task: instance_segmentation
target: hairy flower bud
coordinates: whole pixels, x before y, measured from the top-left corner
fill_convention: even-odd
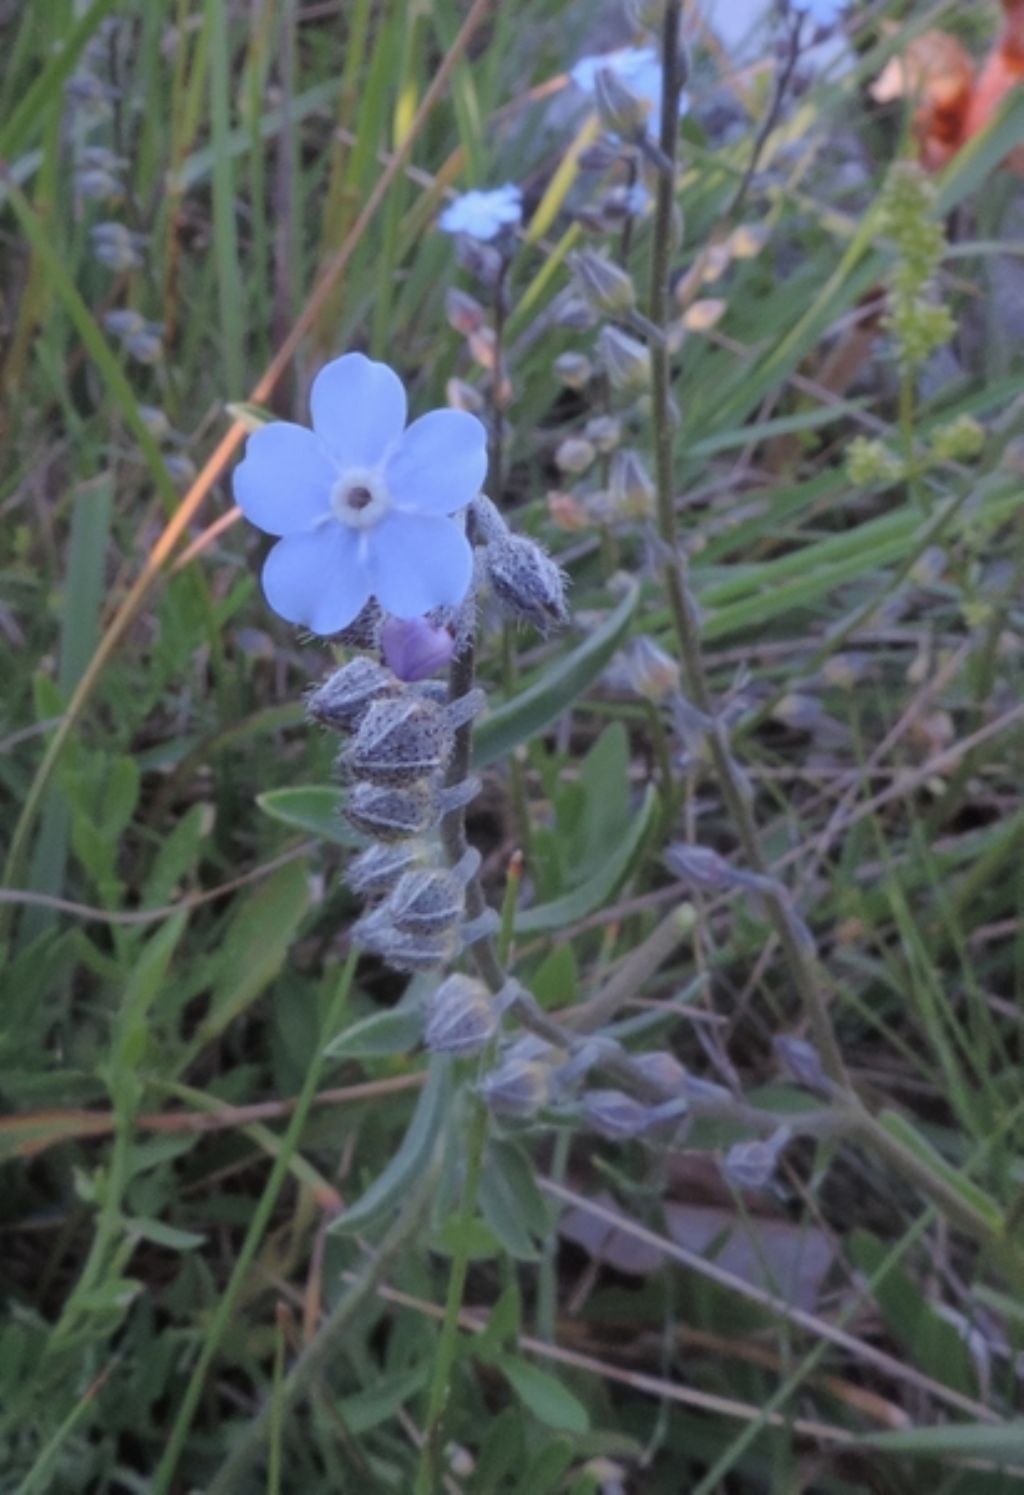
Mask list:
[[[358,777],[380,785],[408,785],[444,768],[450,758],[454,743],[454,733],[444,708],[431,700],[409,693],[372,702],[363,718],[353,743],[345,756],[345,764]]]
[[[622,422],[618,417],[611,415],[602,415],[590,418],[584,429],[584,436],[601,454],[609,454],[618,446],[622,435]]]
[[[591,379],[593,371],[590,361],[583,353],[568,351],[559,356],[554,363],[554,371],[560,382],[570,389],[579,390],[583,389]]]
[[[140,417],[152,437],[159,442],[167,440],[172,434],[172,428],[167,414],[158,407],[145,404],[140,404],[137,408]]]
[[[597,70],[594,77],[594,99],[601,123],[606,132],[627,141],[638,141],[646,132],[650,106],[634,93],[613,68],[605,67]]]
[[[347,866],[345,881],[352,892],[362,898],[380,897],[391,891],[397,884],[403,874],[420,866],[427,860],[427,848],[415,839],[386,845],[371,844]]]
[[[506,539],[490,543],[485,549],[485,569],[494,593],[504,608],[516,619],[530,623],[544,633],[552,626],[564,626],[568,618],[563,575],[556,563],[532,540],[518,536],[510,536]]]
[[[679,1095],[684,1092],[688,1078],[686,1069],[673,1055],[665,1051],[653,1051],[632,1056],[633,1065],[653,1084],[658,1086],[666,1094]]]
[[[453,974],[440,984],[427,1005],[424,1032],[424,1043],[429,1050],[464,1057],[481,1052],[497,1032],[499,1017],[498,1005],[483,981],[460,974]]]
[[[655,703],[663,701],[676,692],[680,688],[681,674],[679,663],[652,639],[645,635],[633,640],[625,651],[625,677],[632,689],[642,698]]]
[[[597,345],[602,364],[613,387],[622,394],[638,394],[645,390],[650,382],[651,368],[649,350],[636,339],[612,326],[604,326],[599,334]]]
[[[457,930],[465,910],[465,886],[453,872],[442,868],[420,868],[403,874],[379,911],[380,917],[386,917],[394,927],[404,933],[434,935],[450,930]]]
[[[458,929],[444,930],[432,935],[413,934],[397,929],[382,913],[382,909],[376,909],[355,923],[352,929],[352,940],[361,949],[380,957],[396,970],[406,972],[430,971],[441,969],[451,961],[457,953],[459,945]]]
[[[356,731],[374,702],[401,694],[402,686],[391,671],[375,661],[360,657],[352,660],[333,674],[310,694],[306,704],[308,714],[321,724],[339,732]]]
[[[567,296],[560,300],[552,314],[555,325],[573,332],[588,332],[596,325],[597,317],[590,305],[579,296]]]
[[[597,454],[594,447],[586,438],[576,437],[568,437],[560,443],[554,454],[555,463],[560,471],[576,475],[583,474],[593,463]]]
[[[446,294],[446,315],[453,330],[464,336],[470,336],[481,331],[486,323],[486,312],[482,304],[469,294],[456,287],[451,287]]]
[[[806,1088],[823,1093],[829,1093],[831,1084],[825,1073],[821,1058],[816,1048],[806,1040],[790,1035],[779,1035],[773,1041],[773,1047],[780,1064],[788,1075]]]
[[[455,646],[453,636],[447,628],[433,624],[427,618],[405,619],[389,617],[383,625],[380,636],[381,647],[385,661],[399,679],[405,682],[420,682],[435,674],[451,662]]]
[[[481,1080],[478,1088],[481,1096],[490,1111],[497,1116],[524,1119],[534,1116],[550,1098],[552,1073],[549,1064],[513,1053]]]
[[[421,836],[437,824],[441,811],[437,789],[432,783],[424,781],[401,788],[383,787],[359,781],[352,789],[344,813],[354,828],[376,841],[392,842]]]
[[[656,504],[655,485],[639,453],[634,448],[622,448],[613,454],[609,474],[609,494],[616,513],[621,517],[632,519],[648,519],[654,516]]]
[[[459,266],[470,274],[484,287],[492,289],[498,284],[501,278],[503,262],[501,253],[492,245],[483,243],[467,234],[457,234],[454,243],[454,255]]]
[[[108,221],[93,225],[89,231],[93,253],[102,264],[116,272],[120,272],[140,268],[143,263],[142,246],[145,242],[145,236],[131,232],[122,222]]]
[[[732,1187],[739,1189],[762,1190],[771,1182],[778,1165],[779,1157],[792,1135],[789,1127],[782,1127],[766,1140],[759,1139],[735,1144],[728,1151],[722,1165],[723,1176]]]
[[[636,302],[635,288],[629,274],[603,256],[590,251],[584,251],[574,257],[571,267],[577,288],[593,308],[599,313],[614,316],[625,316],[634,309]]]

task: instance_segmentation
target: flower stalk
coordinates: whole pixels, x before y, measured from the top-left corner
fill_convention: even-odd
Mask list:
[[[672,407],[670,353],[664,335],[649,339],[658,531],[664,548],[663,578],[691,701],[710,723],[708,737],[714,771],[750,869],[759,875],[764,872],[757,834],[742,779],[716,714],[702,658],[699,620],[686,575],[686,563],[679,546],[674,487],[675,423]],[[662,30],[662,97],[659,147],[666,163],[657,180],[648,319],[662,334],[667,329],[670,291],[670,265],[678,135],[678,106],[684,80],[681,56],[681,0],[666,0]],[[801,942],[782,896],[771,890],[763,898],[802,1000],[827,1074],[833,1082],[849,1089],[845,1067],[823,993],[823,971]]]

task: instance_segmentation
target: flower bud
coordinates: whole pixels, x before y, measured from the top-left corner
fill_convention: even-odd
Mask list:
[[[574,257],[571,267],[576,285],[588,303],[599,313],[614,316],[625,316],[634,309],[636,302],[635,288],[629,274],[604,256],[588,251],[584,251]]]
[[[386,787],[360,782],[353,787],[344,811],[348,821],[359,831],[377,841],[392,842],[421,836],[436,825],[441,813],[438,794],[433,783],[423,781],[402,788]]]
[[[486,401],[481,391],[464,380],[452,376],[446,383],[446,397],[448,405],[455,409],[478,415],[484,411]]]
[[[596,455],[595,447],[586,439],[579,437],[568,437],[560,443],[554,454],[555,463],[560,471],[578,475],[586,471],[594,462]]]
[[[572,351],[567,351],[559,356],[554,363],[554,371],[560,382],[570,389],[581,390],[590,381],[593,372],[591,362],[584,354]]]
[[[490,1111],[497,1116],[524,1119],[534,1116],[548,1101],[551,1089],[551,1070],[549,1065],[540,1061],[513,1054],[481,1080],[478,1088],[481,1096]]]
[[[633,92],[613,68],[603,67],[595,71],[593,88],[595,104],[602,126],[607,133],[627,141],[641,139],[646,132],[650,107]]]
[[[636,339],[612,326],[604,326],[599,334],[597,345],[602,364],[612,385],[618,392],[626,394],[637,394],[648,388],[651,371],[649,350]]]
[[[360,725],[354,741],[345,757],[346,765],[358,777],[380,785],[406,785],[425,778],[446,766],[453,748],[454,735],[443,707],[435,702],[408,693],[372,702]]]
[[[488,988],[482,981],[460,974],[453,974],[440,984],[427,1005],[424,1032],[424,1043],[429,1050],[465,1057],[481,1052],[497,1032],[499,1016],[497,1005]]]
[[[387,845],[371,844],[348,865],[344,881],[357,897],[368,898],[383,896],[394,888],[403,874],[422,865],[427,859],[426,847],[414,839]]]
[[[568,619],[563,573],[554,561],[532,540],[519,536],[510,536],[486,546],[484,561],[488,578],[498,600],[516,619],[530,623],[543,633],[551,627],[564,625]]]
[[[789,1035],[779,1035],[773,1041],[773,1048],[781,1066],[788,1075],[798,1083],[813,1091],[828,1093],[831,1087],[817,1049],[808,1041]]]
[[[93,252],[100,262],[116,272],[140,268],[143,263],[141,247],[145,241],[143,236],[132,232],[120,222],[112,221],[95,224],[89,231]]]
[[[163,459],[165,468],[168,474],[177,485],[184,489],[191,485],[198,473],[195,464],[187,454],[179,453],[166,453]]]
[[[446,314],[452,329],[465,337],[479,332],[486,325],[486,314],[483,305],[469,294],[456,287],[448,289],[446,297]]]
[[[483,286],[490,289],[496,286],[501,278],[503,263],[502,255],[494,246],[480,242],[467,234],[457,234],[454,243],[454,253],[457,264],[471,275]]]
[[[622,422],[618,417],[611,415],[600,415],[590,419],[584,429],[584,436],[596,449],[599,453],[608,454],[615,450],[621,440],[622,430]]]
[[[552,314],[555,326],[574,332],[589,332],[596,324],[597,318],[596,314],[587,302],[578,296],[568,296],[560,301],[556,311]]]
[[[339,732],[352,732],[357,730],[373,703],[384,698],[399,696],[402,686],[389,669],[370,659],[360,657],[352,660],[333,674],[309,695],[306,704],[308,714],[319,723]]]
[[[161,442],[167,440],[172,434],[172,428],[168,417],[164,411],[157,407],[141,403],[137,408],[139,416],[149,433],[156,441]]]
[[[90,201],[113,203],[119,202],[123,196],[123,189],[119,180],[109,172],[97,167],[88,167],[75,173],[75,184],[79,193]]]
[[[379,911],[392,925],[403,933],[433,935],[459,927],[465,910],[465,885],[450,870],[442,868],[419,868],[403,874]]]
[[[655,485],[639,453],[634,448],[623,448],[616,451],[612,458],[609,474],[609,496],[616,512],[621,518],[648,519],[654,515],[656,506]]]
[[[632,641],[625,652],[625,676],[631,688],[642,698],[655,703],[661,702],[679,690],[681,678],[679,663],[649,636],[641,636]]]
[[[452,960],[458,951],[459,941],[457,929],[445,930],[432,935],[414,934],[396,929],[384,915],[382,906],[359,920],[352,928],[352,941],[362,950],[379,956],[395,969],[404,972],[430,971],[442,968]]]
[[[728,1151],[722,1165],[722,1173],[728,1183],[736,1189],[763,1190],[770,1183],[775,1173],[781,1153],[793,1134],[788,1127],[781,1127],[768,1139],[759,1139],[735,1144]]]
[[[694,890],[714,894],[726,892],[736,885],[736,874],[728,862],[719,853],[708,847],[676,842],[666,850],[664,859],[669,868]]]
[[[632,1056],[632,1061],[635,1068],[641,1071],[646,1078],[668,1095],[679,1095],[684,1092],[688,1078],[686,1069],[674,1056],[665,1051],[653,1051]]]
[[[447,628],[434,625],[427,618],[405,619],[390,617],[383,625],[380,638],[384,660],[400,681],[417,682],[432,676],[449,664],[454,654],[454,639]]]
[[[127,308],[116,308],[104,314],[103,323],[106,330],[122,340],[144,332],[147,324],[141,314],[134,310]]]
[[[128,335],[124,338],[124,345],[127,352],[139,362],[149,365],[159,362],[163,356],[163,323],[146,323],[142,330]]]

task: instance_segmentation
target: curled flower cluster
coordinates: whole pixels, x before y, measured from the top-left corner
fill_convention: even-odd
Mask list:
[[[312,692],[307,704],[310,717],[349,739],[336,764],[348,790],[346,818],[370,842],[349,867],[348,884],[371,905],[352,931],[357,944],[402,971],[439,970],[448,964],[465,944],[493,925],[490,919],[475,927],[465,925],[465,887],[480,861],[473,851],[455,869],[443,866],[434,835],[444,814],[470,800],[479,786],[475,779],[449,787],[443,776],[453,754],[456,730],[483,706],[483,692],[475,691],[450,705],[438,699],[437,687],[429,682],[409,684],[378,660],[358,655]]]

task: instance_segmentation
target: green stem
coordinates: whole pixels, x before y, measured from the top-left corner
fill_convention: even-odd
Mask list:
[[[201,1395],[207,1372],[234,1314],[247,1274],[261,1243],[303,1132],[325,1062],[324,1048],[340,1027],[359,956],[353,949],[347,958],[328,1006],[315,1049],[291,1118],[260,1201],[251,1221],[229,1281],[217,1305],[201,1351],[180,1406],[164,1453],[153,1479],[150,1495],[167,1495]]]
[[[471,1230],[476,1211],[489,1127],[489,1115],[482,1101],[474,1094],[470,1099],[472,1110],[467,1141],[467,1161],[444,1313],[428,1401],[423,1442],[414,1485],[414,1495],[433,1495],[440,1486],[440,1465],[445,1417],[457,1344],[459,1321],[469,1264]]]
[[[708,721],[708,739],[715,774],[750,869],[764,874],[756,827],[747,801],[745,787],[715,713],[701,652],[699,620],[686,577],[686,561],[679,547],[674,488],[675,417],[672,410],[670,353],[664,335],[650,338],[656,492],[658,528],[664,551],[663,578],[690,697]],[[680,47],[681,0],[667,0],[662,35],[662,83],[660,152],[665,162],[658,178],[652,250],[649,320],[662,335],[667,327],[670,292],[670,262],[678,135],[678,110],[683,78]],[[833,1082],[849,1090],[845,1067],[822,990],[823,973],[815,957],[805,948],[781,893],[767,892],[764,901],[809,1020],[826,1073]]]

